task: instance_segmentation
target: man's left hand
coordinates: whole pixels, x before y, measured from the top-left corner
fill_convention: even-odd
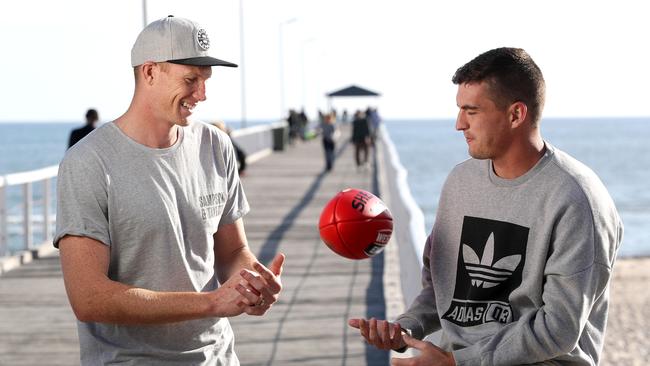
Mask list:
[[[426,341],[421,341],[404,334],[403,337],[404,342],[410,347],[417,349],[420,353],[418,356],[410,358],[393,358],[391,361],[391,366],[439,366],[448,365],[452,366],[456,364],[452,352],[447,352],[436,346]]]

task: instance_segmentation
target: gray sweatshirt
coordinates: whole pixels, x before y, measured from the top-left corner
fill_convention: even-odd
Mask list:
[[[443,188],[435,224],[425,246],[422,276],[423,290],[407,311],[396,320],[420,339],[434,331],[442,328],[441,348],[453,352],[458,365],[506,365],[538,363],[588,365],[597,365],[603,345],[607,315],[610,278],[617,251],[623,237],[623,226],[612,200],[603,184],[592,170],[546,142],[547,153],[529,172],[515,179],[502,179],[494,174],[491,161],[470,159],[456,166],[449,176]]]

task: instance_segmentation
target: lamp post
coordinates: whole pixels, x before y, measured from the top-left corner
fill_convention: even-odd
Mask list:
[[[280,116],[281,120],[285,113],[286,106],[285,101],[284,75],[284,50],[283,46],[284,40],[283,30],[285,25],[288,25],[296,22],[298,18],[292,18],[284,21],[279,24],[279,66],[280,88],[280,97],[281,111]]]
[[[147,2],[146,0],[142,0],[143,16],[143,28],[147,26]]]
[[[239,4],[240,32],[240,60],[241,90],[241,128],[246,128],[246,101],[245,68],[245,62],[244,57],[245,53],[244,48],[244,27],[243,4],[243,0],[240,0]]]
[[[305,60],[305,49],[308,44],[316,40],[314,37],[303,40],[301,46],[301,61],[302,83],[302,107],[305,108],[306,102],[306,83]]]

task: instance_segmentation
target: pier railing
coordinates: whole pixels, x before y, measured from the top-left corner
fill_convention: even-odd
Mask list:
[[[381,192],[382,196],[389,208],[394,218],[393,239],[398,249],[399,257],[400,278],[404,304],[411,304],[413,300],[421,291],[421,281],[422,255],[426,238],[424,215],[411,194],[407,180],[407,171],[402,165],[394,145],[385,127],[381,125],[377,141],[380,153],[377,154],[378,162],[383,170],[380,174],[383,188],[387,192]]]
[[[36,170],[16,173],[0,176],[0,259],[22,252],[29,252],[51,240],[54,228],[56,203],[55,198],[55,183],[58,170],[58,165]],[[231,134],[231,138],[238,143],[247,154],[247,162],[251,163],[275,151],[284,150],[288,140],[288,127],[285,121],[235,130]],[[0,260],[0,274],[4,266]],[[38,212],[34,211],[37,206]]]
[[[34,223],[40,222],[40,236],[43,242],[47,241],[51,236],[53,217],[51,213],[54,202],[52,185],[58,171],[57,165],[36,170],[0,176],[0,258],[16,251],[28,251],[34,249]],[[19,235],[22,237],[22,243],[16,248],[9,248],[10,238],[10,226],[18,223],[15,221],[22,221],[22,229]],[[8,192],[11,186],[19,186],[22,198],[17,200],[9,196]],[[14,215],[13,202],[21,202],[22,220],[18,215]],[[36,196],[34,192],[34,186],[40,186],[40,195]],[[35,204],[40,204],[40,211],[37,215],[34,211]]]
[[[232,131],[230,135],[233,140],[247,153],[247,162],[251,163],[275,151],[279,151],[284,150],[288,142],[288,124],[285,120],[273,123],[249,127]]]

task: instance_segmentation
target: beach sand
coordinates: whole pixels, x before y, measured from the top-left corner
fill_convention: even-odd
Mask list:
[[[604,349],[602,355],[602,365],[650,365],[650,258],[619,258],[614,267],[614,274],[611,285],[609,316]]]

